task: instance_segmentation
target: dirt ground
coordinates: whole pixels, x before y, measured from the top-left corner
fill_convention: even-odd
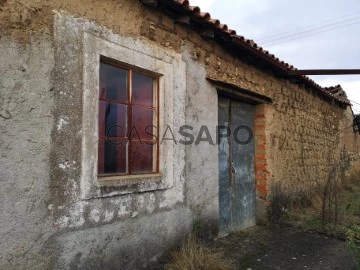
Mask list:
[[[347,248],[345,242],[336,238],[330,237],[316,233],[311,233],[288,227],[276,225],[272,225],[264,227],[257,226],[240,233],[232,234],[224,238],[219,239],[214,242],[214,246],[217,250],[221,250],[227,257],[235,262],[239,269],[252,270],[264,269],[268,270],[277,269],[312,269],[316,270],[329,269],[340,269],[344,270],[357,269],[355,260]]]

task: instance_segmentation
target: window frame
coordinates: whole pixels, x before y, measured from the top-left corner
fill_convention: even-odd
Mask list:
[[[145,143],[149,142],[154,143],[155,151],[153,148],[153,162],[155,161],[154,171],[146,173],[131,173],[131,141],[127,136],[125,137],[128,145],[126,148],[126,153],[128,161],[126,165],[126,173],[100,173],[98,166],[97,172],[98,178],[102,180],[111,179],[114,177],[128,177],[140,175],[140,176],[155,175],[159,175],[160,169],[159,163],[160,161],[160,143],[159,139],[160,109],[160,80],[161,74],[130,65],[102,55],[100,55],[99,66],[99,77],[101,72],[100,70],[101,64],[105,64],[128,71],[127,78],[128,81],[127,86],[127,90],[128,102],[124,102],[112,99],[102,98],[101,95],[100,83],[99,86],[99,105],[101,100],[102,101],[110,103],[125,105],[127,106],[127,117],[126,119],[127,131],[133,128],[132,115],[132,111],[133,107],[149,109],[155,111],[154,115],[155,121],[152,125],[156,127],[156,139],[139,141]],[[153,93],[155,106],[148,106],[136,104],[134,105],[132,98],[133,91],[132,86],[133,72],[153,78]],[[108,139],[106,133],[103,139],[106,142]],[[98,115],[98,126],[100,123],[100,115]],[[98,143],[101,140],[99,132],[98,137]],[[98,146],[98,152],[100,149],[98,144]],[[104,158],[105,160],[105,153]]]
[[[159,135],[169,126],[174,130],[179,130],[181,126],[185,125],[185,117],[187,74],[186,63],[181,54],[171,51],[160,50],[143,40],[120,36],[90,23],[85,27],[81,23],[79,30],[82,36],[82,43],[83,49],[76,63],[80,61],[82,76],[82,98],[80,106],[82,106],[82,116],[78,128],[79,145],[81,149],[79,170],[80,178],[80,187],[79,191],[81,200],[87,200],[131,194],[148,192],[165,191],[174,188],[181,190],[184,181],[182,173],[185,166],[185,147],[175,147],[173,141],[164,140],[159,146],[159,173],[142,175],[99,177],[97,173],[98,159],[98,149],[99,69],[100,57],[104,56],[139,70],[147,71],[159,77]],[[182,191],[168,198],[173,203],[183,200]],[[70,32],[74,30],[73,26],[69,26],[64,33]],[[73,35],[80,35],[76,31]]]

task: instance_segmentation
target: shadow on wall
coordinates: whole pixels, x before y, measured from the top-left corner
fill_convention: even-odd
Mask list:
[[[195,218],[193,225],[193,233],[197,238],[205,240],[213,239],[217,237],[219,232],[219,229],[218,220],[212,219]]]
[[[343,150],[337,163],[330,168],[327,179],[319,179],[317,188],[312,187],[302,191],[291,190],[292,187],[296,189],[296,186],[287,186],[286,189],[279,183],[274,183],[271,187],[271,199],[270,197],[271,204],[268,213],[270,221],[280,221],[286,219],[288,210],[307,208],[313,206],[317,206],[321,204],[322,219],[324,230],[326,225],[334,222],[336,226],[336,211],[337,205],[336,205],[338,193],[344,181],[346,181],[346,177],[354,166],[353,166],[351,157],[349,153]]]
[[[322,188],[316,189],[312,189],[306,192],[305,191],[299,192],[293,191],[292,193],[288,188],[286,192],[280,183],[276,183],[271,186],[270,206],[268,210],[268,219],[273,222],[277,222],[282,221],[287,217],[287,213],[290,209],[301,208],[306,208],[311,206],[315,197],[319,196],[322,192]]]

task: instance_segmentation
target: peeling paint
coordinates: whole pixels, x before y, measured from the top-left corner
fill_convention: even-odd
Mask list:
[[[63,127],[69,124],[69,117],[65,116],[62,116],[59,120],[57,126],[57,130],[59,131],[63,129]]]
[[[114,213],[115,212],[106,210],[105,215],[104,222],[110,222],[114,217]]]
[[[71,168],[71,164],[68,162],[63,162],[65,163],[60,163],[59,165],[59,169],[60,168],[64,170],[69,169]]]
[[[96,222],[99,222],[100,220],[100,211],[97,209],[92,209],[90,215],[92,220]]]

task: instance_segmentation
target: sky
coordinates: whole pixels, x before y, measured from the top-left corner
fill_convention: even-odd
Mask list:
[[[227,24],[230,29],[236,30],[238,35],[242,35],[249,39],[253,39],[258,45],[274,54],[282,60],[294,66],[298,69],[360,69],[360,0],[304,0],[300,1],[278,0],[190,0],[190,5],[199,6],[202,11],[209,12],[213,18],[217,18],[223,23]],[[360,113],[360,75],[335,75],[330,76],[309,76],[323,87],[341,84],[353,104],[354,113]]]

